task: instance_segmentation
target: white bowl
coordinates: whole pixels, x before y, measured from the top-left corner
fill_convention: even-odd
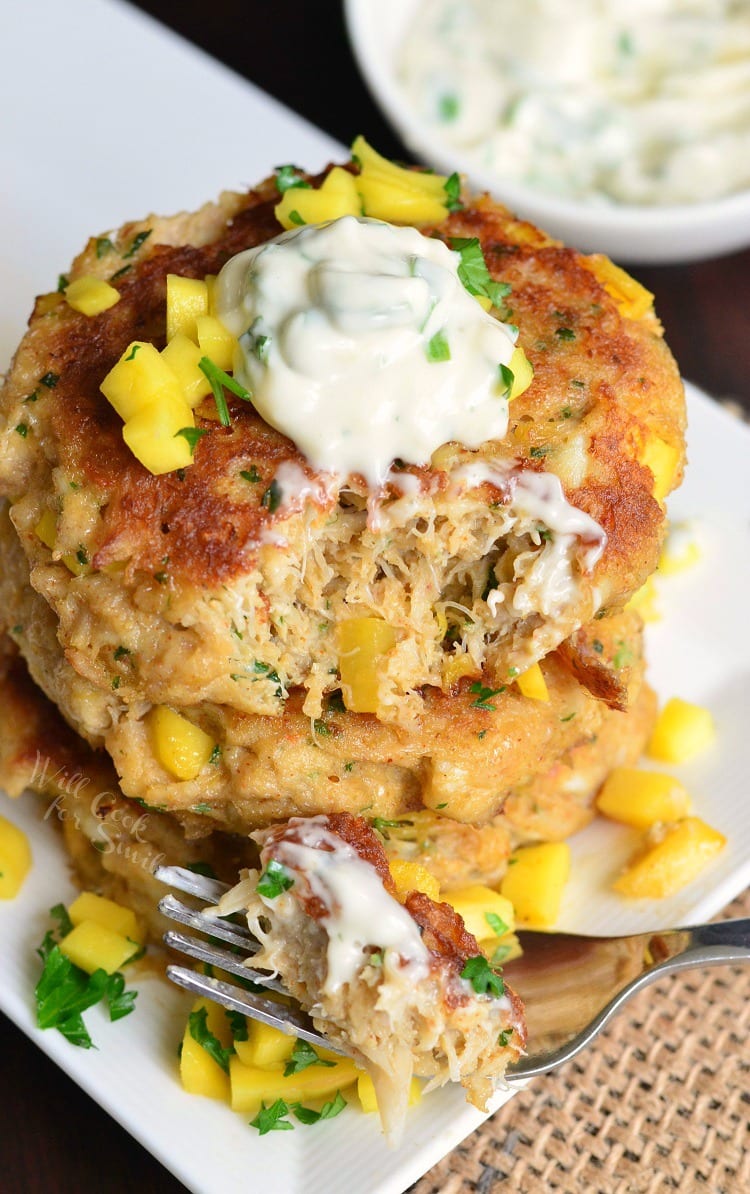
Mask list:
[[[359,67],[373,96],[410,150],[427,164],[448,173],[458,171],[466,176],[474,190],[487,191],[515,212],[576,247],[589,251],[601,251],[618,260],[647,264],[686,262],[734,251],[750,244],[750,190],[716,200],[690,204],[651,207],[616,204],[597,206],[554,197],[516,182],[509,182],[478,167],[438,137],[415,112],[394,73],[398,47],[418,0],[343,0],[348,32]]]

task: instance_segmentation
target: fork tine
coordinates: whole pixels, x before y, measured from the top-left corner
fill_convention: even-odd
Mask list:
[[[171,965],[167,969],[167,975],[175,983],[196,994],[213,1000],[231,1009],[286,1033],[303,1039],[315,1046],[346,1056],[345,1050],[338,1044],[325,1038],[314,1029],[308,1016],[299,1009],[279,1004],[226,983],[183,967]]]
[[[208,904],[217,904],[221,897],[231,888],[227,884],[181,867],[173,866],[158,867],[154,872],[154,877],[167,886],[202,899]]]
[[[286,994],[286,989],[280,981],[266,972],[248,967],[237,955],[191,936],[170,930],[164,934],[164,941],[167,946],[203,962],[213,965],[268,988]]]
[[[252,937],[247,929],[197,910],[190,908],[170,894],[163,898],[159,904],[159,910],[167,918],[219,939],[242,950],[246,956],[258,952],[260,947],[258,942]]]

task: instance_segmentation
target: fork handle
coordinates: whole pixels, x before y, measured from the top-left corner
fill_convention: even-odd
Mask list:
[[[690,931],[691,943],[685,952],[690,955],[697,950],[706,962],[735,962],[740,963],[750,960],[750,918],[740,918],[695,927]]]

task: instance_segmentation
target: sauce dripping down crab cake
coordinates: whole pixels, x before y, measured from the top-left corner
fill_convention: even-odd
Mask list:
[[[341,691],[348,707],[396,726],[415,726],[434,689],[449,695],[463,678],[497,689],[544,657],[601,611],[619,609],[654,568],[665,526],[663,497],[682,477],[684,412],[680,380],[647,297],[603,258],[587,258],[554,242],[485,198],[473,198],[414,229],[353,217],[281,233],[277,187],[271,179],[245,195],[230,195],[192,215],[146,221],[90,243],[71,269],[70,280],[107,279],[118,299],[92,318],[75,309],[61,294],[41,297],[0,397],[0,490],[7,496],[32,585],[50,607],[66,661],[86,683],[69,686],[62,706],[69,719],[92,737],[101,732],[102,709],[91,715],[91,690],[97,690],[111,724],[156,706],[201,719],[203,709],[221,711],[216,741],[236,716],[282,717],[290,691],[299,690],[304,716],[320,719],[332,694]],[[495,438],[461,443],[449,418],[431,429],[435,448],[426,459],[395,458],[387,471],[339,473],[319,467],[281,430],[260,417],[241,385],[202,399],[186,421],[186,465],[154,476],[126,446],[121,419],[99,389],[107,375],[135,344],[161,351],[167,336],[167,275],[201,281],[254,247],[288,253],[343,233],[348,219],[356,252],[385,229],[412,236],[391,254],[397,279],[421,284],[405,304],[415,321],[446,293],[460,306],[456,280],[495,306],[491,314],[476,307],[481,343],[505,330],[507,352],[499,351]],[[360,297],[377,271],[359,261],[353,284],[336,248],[326,251],[336,269],[317,271],[303,314],[378,320],[381,310],[362,310]],[[440,327],[420,349],[436,382],[456,363],[469,323],[463,307],[449,335]],[[511,357],[519,344],[535,373],[525,392],[513,395]],[[333,167],[306,189],[314,196],[363,175]],[[250,356],[261,366],[268,338],[248,328]],[[232,321],[221,276],[216,290],[226,322]],[[359,350],[361,323],[347,333]],[[429,414],[430,391],[419,398]]]

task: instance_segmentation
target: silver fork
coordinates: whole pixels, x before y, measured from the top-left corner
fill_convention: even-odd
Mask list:
[[[503,974],[525,1002],[528,1031],[527,1054],[506,1073],[509,1080],[533,1077],[558,1067],[586,1047],[630,997],[658,978],[688,969],[712,965],[750,963],[750,918],[696,926],[620,937],[599,938],[568,934],[520,931],[523,956],[503,966]],[[284,993],[283,984],[245,962],[260,948],[246,927],[202,909],[211,908],[229,888],[225,884],[177,867],[162,867],[155,872],[156,879],[200,901],[203,908],[191,907],[169,894],[158,905],[165,917],[229,945],[229,949],[185,933],[168,930],[164,943],[172,949],[251,982],[254,986]],[[345,1050],[316,1031],[309,1017],[301,1009],[265,999],[257,990],[249,990],[182,966],[169,965],[166,972],[171,980],[190,991],[320,1047],[345,1055]]]

